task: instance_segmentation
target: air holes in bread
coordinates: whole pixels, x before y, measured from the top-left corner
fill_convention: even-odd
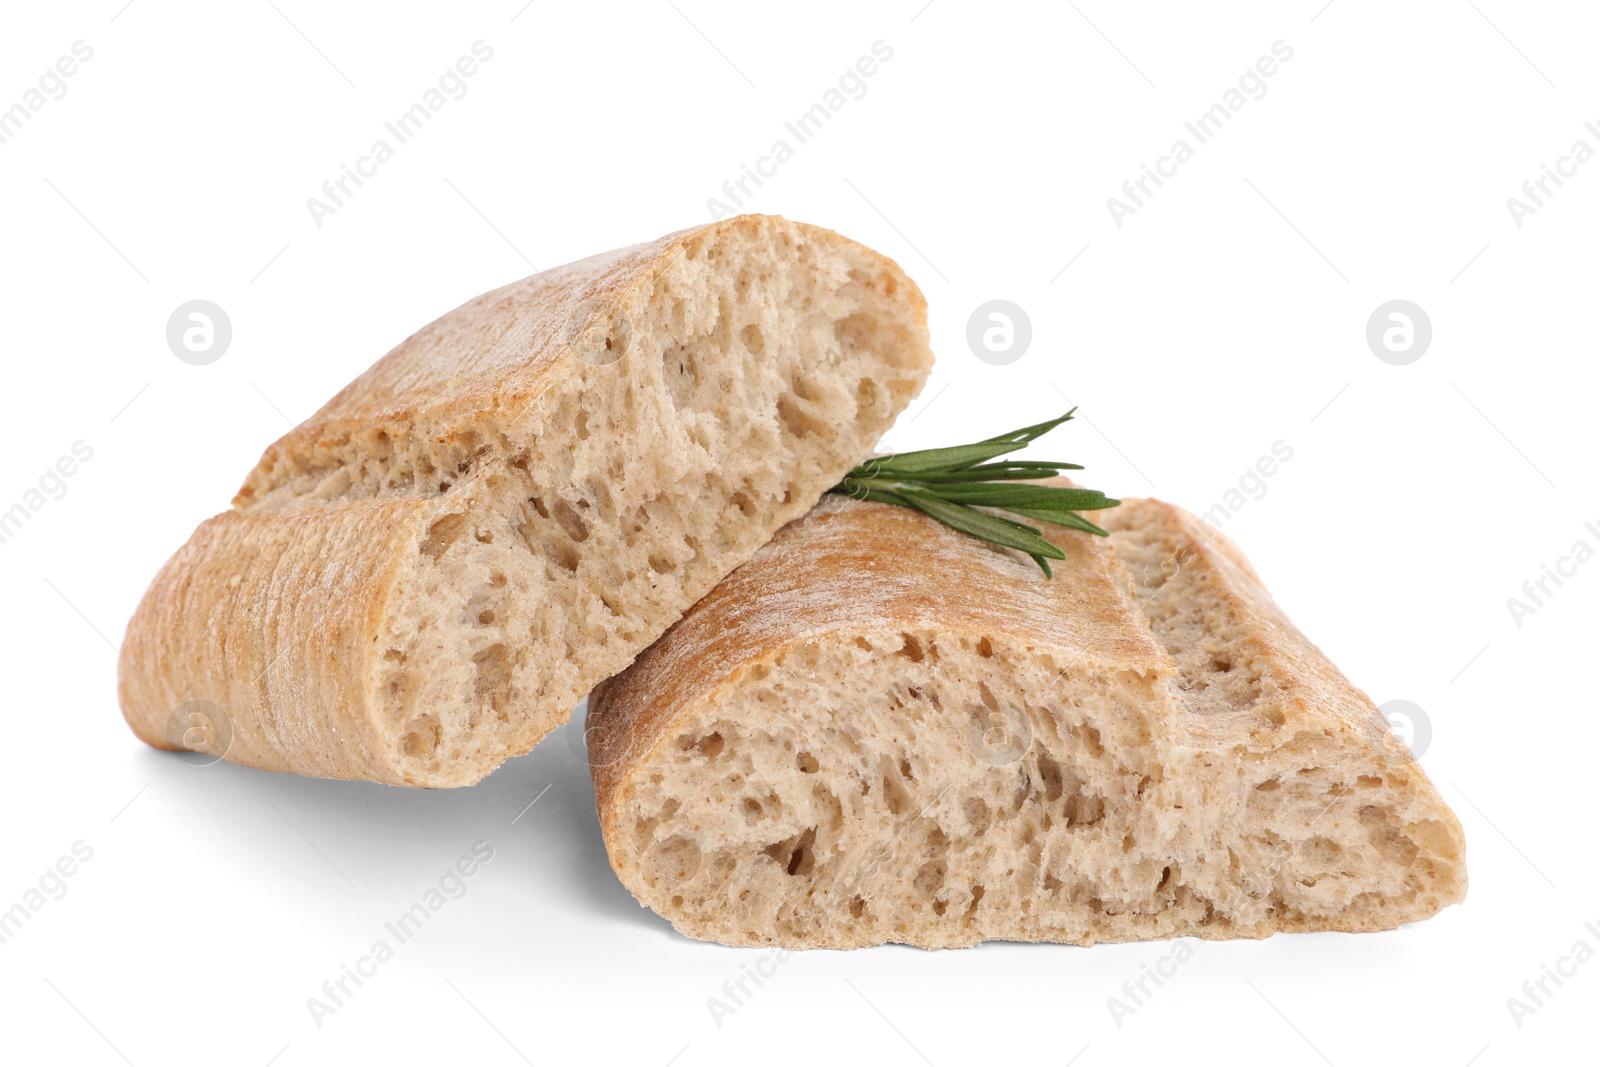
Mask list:
[[[834,335],[845,351],[856,351],[869,348],[878,330],[878,319],[868,312],[857,312],[834,322]]]
[[[429,528],[427,536],[419,548],[423,555],[436,559],[465,533],[467,526],[467,516],[463,513],[445,515],[433,523]]]
[[[656,845],[651,854],[651,881],[655,884],[676,884],[689,880],[699,871],[702,860],[701,850],[696,843],[681,835],[675,835]]]
[[[741,338],[747,350],[754,355],[759,356],[765,354],[765,341],[759,325],[753,323],[744,327],[740,332]]]
[[[437,747],[439,739],[439,720],[430,713],[413,718],[408,724],[400,742],[401,752],[405,757],[413,759],[426,759],[432,756]]]

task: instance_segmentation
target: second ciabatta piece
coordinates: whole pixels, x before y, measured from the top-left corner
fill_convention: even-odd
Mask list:
[[[1367,699],[1276,608],[1237,549],[1170,504],[1135,500],[1096,515],[1110,539],[1051,528],[1047,535],[1065,554],[1049,580],[1022,554],[984,544],[901,507],[830,497],[726,579],[589,704],[590,752],[602,830],[615,872],[636,897],[686,934],[727,944],[846,948],[890,942],[941,948],[995,939],[1084,943],[1166,937],[1260,937],[1277,931],[1376,930],[1427,917],[1466,893],[1461,826]]]

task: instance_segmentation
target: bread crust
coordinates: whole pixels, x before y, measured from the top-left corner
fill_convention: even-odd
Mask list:
[[[475,298],[413,334],[265,452],[234,498],[234,509],[206,521],[159,572],[128,624],[119,671],[119,697],[125,719],[138,737],[159,748],[186,748],[176,710],[201,700],[227,717],[233,738],[227,759],[273,770],[425,786],[467,785],[556,726],[596,680],[620,668],[702,593],[784,522],[799,515],[854,462],[922,384],[932,364],[926,343],[926,305],[915,285],[892,261],[827,230],[765,216],[740,216],[555,268]],[[860,267],[852,275],[823,278],[824,285],[858,285],[892,301],[906,321],[890,345],[896,392],[871,396],[857,425],[816,428],[827,441],[763,522],[750,523],[718,550],[726,558],[714,572],[684,580],[675,600],[634,620],[603,650],[579,648],[586,662],[541,687],[532,711],[543,717],[539,730],[483,758],[421,771],[396,754],[391,734],[402,728],[382,718],[393,625],[419,552],[439,551],[436,531],[498,490],[494,465],[538,447],[559,447],[575,416],[581,433],[587,396],[638,388],[619,379],[637,322],[662,311],[651,303],[659,283],[687,261],[712,265],[729,242],[765,248],[776,261],[807,245]],[[642,440],[659,428],[652,411],[629,411]]]
[[[722,223],[691,228],[648,242],[608,252],[539,273],[474,298],[412,334],[345,387],[301,425],[269,446],[234,498],[236,508],[253,509],[296,468],[315,465],[352,435],[387,429],[398,435],[456,441],[475,431],[515,422],[517,413],[552,388],[582,377],[584,370],[571,356],[594,349],[596,326],[604,331],[615,319],[640,310],[661,267],[696,243],[703,243],[729,231],[756,232],[767,220],[760,216],[740,216]]]
[[[188,718],[171,713],[200,700],[211,731],[224,731],[227,759],[263,769],[342,778],[376,778],[388,765],[373,715],[371,655],[407,552],[428,509],[418,500],[391,500],[335,512],[307,512],[262,518],[229,511],[207,520],[157,575],[129,626],[120,661],[119,690],[127,722],[144,741],[163,750],[183,750]]]

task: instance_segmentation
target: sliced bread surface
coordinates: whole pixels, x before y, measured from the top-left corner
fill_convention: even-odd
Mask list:
[[[1068,555],[1049,580],[1026,557],[977,542],[906,509],[830,497],[727,578],[637,661],[591,696],[588,731],[600,819],[612,865],[626,887],[685,934],[728,944],[847,948],[889,942],[944,948],[994,939],[1086,943],[1181,936],[1258,938],[1279,931],[1382,929],[1432,914],[1465,895],[1464,843],[1459,823],[1371,705],[1277,610],[1238,550],[1170,504],[1133,500],[1096,516],[1113,534],[1104,540],[1063,530],[1049,535]]]
[[[157,576],[128,625],[118,682],[123,713],[136,734],[156,747],[196,749],[265,769],[420,786],[470,785],[553,730],[595,683],[621,669],[710,588],[859,462],[922,385],[931,367],[923,296],[893,261],[830,231],[773,217],[740,216],[544,272],[474,299],[408,338],[263,455],[228,511],[204,522]]]

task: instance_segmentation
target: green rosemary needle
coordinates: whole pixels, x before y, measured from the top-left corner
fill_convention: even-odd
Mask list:
[[[1047,577],[1052,576],[1049,559],[1065,559],[1065,553],[1043,537],[1038,528],[1008,515],[1104,536],[1108,532],[1077,513],[1114,507],[1121,503],[1096,490],[1026,484],[1068,470],[1082,470],[1081,465],[1046,461],[1000,460],[1073,417],[1075,408],[1060,417],[968,445],[876,456],[856,466],[830,492],[917,510],[965,534],[1031,555]]]

